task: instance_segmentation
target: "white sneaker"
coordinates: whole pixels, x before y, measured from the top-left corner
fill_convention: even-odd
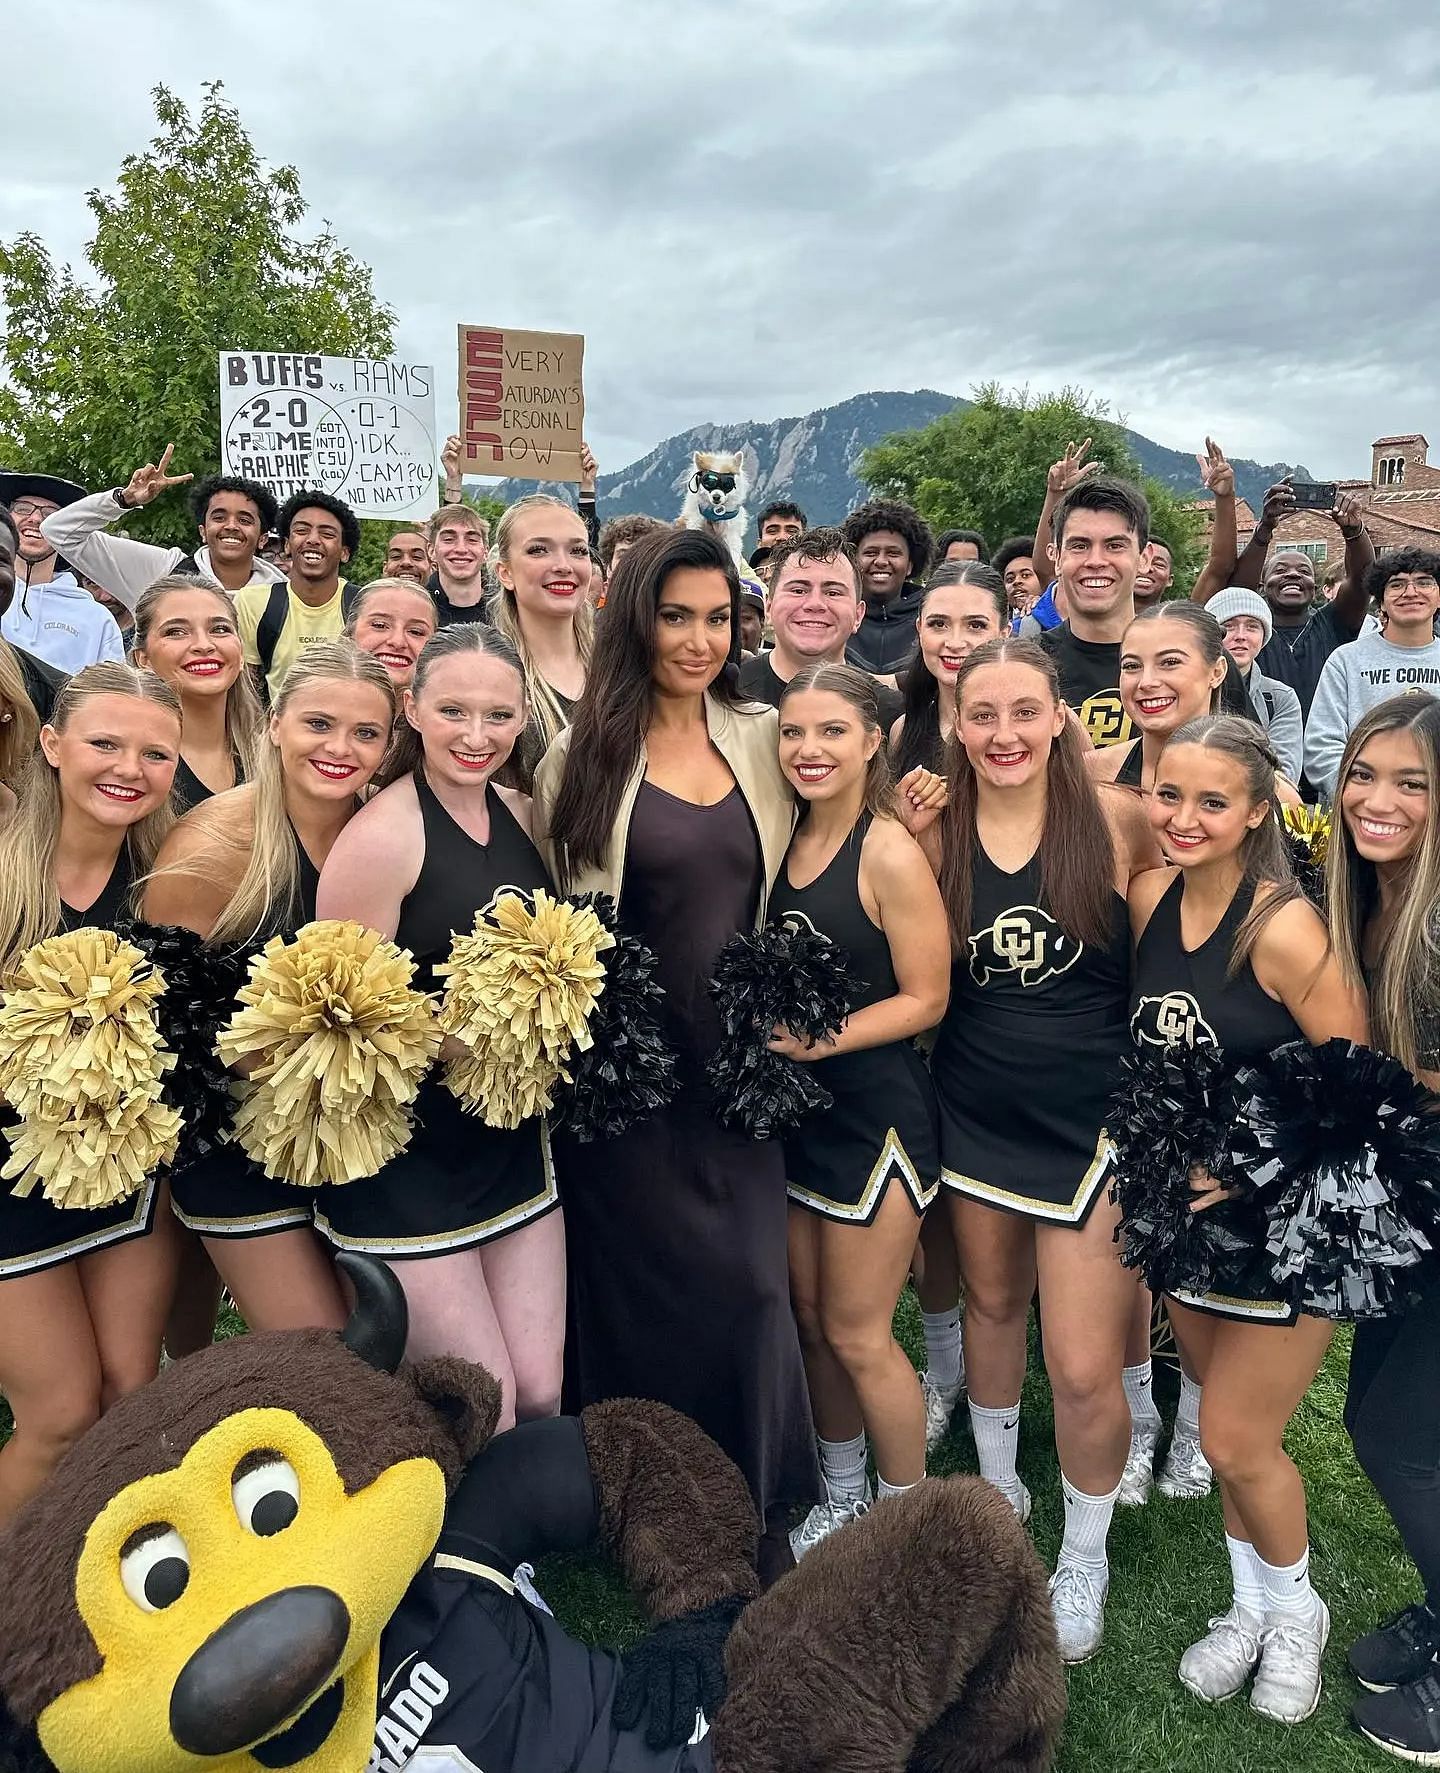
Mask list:
[[[867,1512],[874,1500],[868,1482],[863,1498],[838,1502],[829,1499],[813,1506],[801,1524],[790,1532],[789,1538],[792,1554],[798,1563],[806,1553],[839,1528]]]
[[[1263,1619],[1233,1604],[1228,1612],[1209,1621],[1207,1635],[1188,1648],[1181,1659],[1178,1671],[1180,1682],[1198,1698],[1208,1703],[1217,1703],[1232,1697],[1242,1690],[1260,1660]]]
[[[1092,1658],[1102,1646],[1104,1629],[1104,1610],[1109,1584],[1108,1568],[1102,1572],[1078,1564],[1060,1563],[1050,1579],[1049,1588],[1061,1656],[1066,1665],[1077,1665]]]
[[[1159,1435],[1159,1423],[1133,1428],[1129,1451],[1118,1489],[1117,1505],[1131,1507],[1143,1506],[1147,1502],[1154,1485],[1154,1461]]]
[[[997,1484],[993,1485],[1011,1506],[1022,1525],[1028,1523],[1032,1510],[1032,1497],[1026,1486],[1017,1478],[1013,1488],[1005,1485]]]
[[[1199,1438],[1178,1432],[1172,1437],[1158,1485],[1162,1494],[1173,1499],[1195,1500],[1210,1495],[1213,1483],[1213,1472],[1202,1451]]]
[[[1317,1597],[1317,1608],[1312,1618],[1273,1617],[1266,1624],[1261,1637],[1261,1657],[1250,1699],[1252,1709],[1273,1720],[1289,1724],[1307,1720],[1317,1709],[1321,1694],[1321,1661],[1330,1630],[1330,1615],[1324,1602]]]
[[[928,1371],[921,1374],[920,1380],[925,1407],[926,1453],[933,1452],[948,1430],[952,1414],[957,1404],[965,1394],[964,1372],[962,1367],[961,1377],[953,1386],[941,1387],[932,1380]]]

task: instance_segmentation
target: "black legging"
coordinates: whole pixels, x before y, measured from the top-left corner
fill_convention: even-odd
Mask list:
[[[1355,1331],[1344,1419],[1360,1463],[1389,1510],[1406,1549],[1419,1570],[1431,1609],[1440,1610],[1440,1274],[1432,1274],[1426,1292],[1408,1313],[1390,1318],[1360,1322]]]

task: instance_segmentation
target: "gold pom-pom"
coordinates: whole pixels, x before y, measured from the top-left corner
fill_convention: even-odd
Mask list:
[[[1308,805],[1294,806],[1288,805],[1283,808],[1283,818],[1286,829],[1303,847],[1308,854],[1308,860],[1318,868],[1325,863],[1331,830],[1331,814],[1328,808]]]
[[[0,1093],[21,1118],[21,1126],[6,1130],[12,1149],[0,1177],[18,1180],[14,1193],[24,1196],[41,1187],[47,1201],[64,1208],[102,1208],[135,1193],[152,1170],[174,1155],[181,1123],[178,1113],[160,1100],[165,1073],[176,1063],[162,1042],[155,1015],[165,980],[138,949],[107,929],[83,928],[35,944],[18,961],[0,1011]]]
[[[219,1051],[227,1063],[257,1058],[234,1121],[234,1136],[247,1154],[269,1174],[308,1188],[372,1176],[408,1144],[412,1130],[411,1105],[442,1040],[431,1000],[413,988],[413,957],[375,932],[350,921],[324,920],[305,925],[290,942],[275,938],[250,963],[250,978],[238,995],[242,1006],[219,1037]]]
[[[448,978],[440,1013],[441,1027],[469,1050],[447,1065],[446,1082],[464,1107],[497,1128],[512,1128],[550,1108],[557,1083],[570,1080],[564,1066],[569,1052],[591,1045],[588,1021],[604,985],[605,969],[598,956],[616,943],[592,908],[575,906],[538,888],[532,896],[506,892],[477,914],[473,931],[456,937],[448,963],[436,967],[437,976]]]

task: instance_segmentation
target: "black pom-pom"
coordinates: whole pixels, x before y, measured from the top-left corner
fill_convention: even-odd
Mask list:
[[[676,1056],[664,1033],[658,1012],[665,993],[653,979],[658,959],[648,947],[618,927],[616,902],[606,894],[576,896],[574,903],[591,907],[615,938],[615,947],[604,952],[605,984],[588,1024],[594,1043],[585,1051],[572,1053],[568,1066],[573,1078],[558,1099],[564,1129],[581,1142],[615,1137],[655,1114],[671,1100],[676,1088]]]
[[[1205,1292],[1231,1285],[1252,1266],[1261,1240],[1238,1201],[1226,1201],[1193,1213],[1192,1168],[1202,1168],[1226,1188],[1237,1192],[1239,1181],[1230,1162],[1229,1142],[1236,1105],[1232,1081],[1222,1056],[1216,1047],[1146,1047],[1122,1060],[1122,1082],[1108,1109],[1107,1128],[1116,1151],[1115,1196],[1122,1210],[1117,1235],[1125,1266],[1140,1269],[1152,1290]]]
[[[233,1116],[232,1076],[215,1051],[217,1034],[235,1007],[235,996],[245,981],[248,956],[238,950],[212,947],[191,930],[136,922],[125,934],[162,973],[167,986],[158,1003],[159,1032],[178,1063],[166,1077],[165,1098],[183,1117],[179,1145],[169,1170],[180,1172],[213,1151],[228,1130]]]
[[[1430,1249],[1435,1220],[1435,1179],[1440,1162],[1440,1122],[1433,1113],[1434,1100],[1396,1060],[1352,1042],[1333,1040],[1316,1047],[1300,1040],[1278,1050],[1263,1065],[1243,1071],[1237,1081],[1241,1102],[1230,1155],[1249,1174],[1265,1216],[1267,1255],[1272,1276],[1281,1289],[1293,1292],[1305,1312],[1342,1321],[1386,1315],[1404,1306],[1412,1290],[1415,1269]]]
[[[848,956],[835,944],[809,927],[779,923],[731,939],[718,956],[710,990],[721,1015],[722,1040],[706,1067],[706,1077],[717,1099],[716,1115],[720,1122],[762,1141],[795,1126],[810,1111],[830,1105],[832,1097],[806,1066],[772,1050],[768,1044],[775,1027],[784,1024],[798,1037],[820,1043],[834,1036],[845,1022],[860,985],[848,971]]]

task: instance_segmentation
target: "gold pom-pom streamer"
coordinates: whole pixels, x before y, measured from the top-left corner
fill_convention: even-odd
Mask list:
[[[160,1100],[165,1074],[176,1062],[162,1042],[155,1015],[165,980],[138,949],[109,930],[84,928],[42,941],[21,956],[0,1009],[0,1093],[21,1118],[20,1127],[6,1130],[12,1149],[0,1177],[18,1180],[14,1192],[24,1197],[39,1187],[49,1202],[64,1208],[104,1207],[134,1194],[151,1171],[174,1155],[181,1122],[178,1113]]]
[[[473,931],[456,937],[448,963],[436,967],[436,975],[448,979],[440,1012],[441,1027],[469,1050],[447,1064],[446,1082],[463,1106],[496,1128],[513,1128],[550,1108],[557,1083],[570,1080],[564,1064],[569,1052],[592,1044],[587,1022],[606,982],[600,954],[615,946],[615,940],[591,907],[577,907],[538,888],[532,896],[507,892],[477,913]]]
[[[324,920],[305,925],[290,942],[275,938],[250,962],[250,978],[238,995],[241,1006],[219,1037],[219,1052],[228,1064],[256,1058],[234,1122],[234,1137],[267,1174],[306,1187],[348,1182],[373,1175],[408,1144],[412,1129],[411,1105],[442,1040],[431,1000],[413,988],[413,957],[375,932],[350,921]]]
[[[1331,814],[1328,808],[1307,805],[1295,806],[1288,805],[1283,808],[1283,818],[1286,829],[1304,848],[1311,863],[1317,867],[1323,866],[1326,860],[1331,829]]]

